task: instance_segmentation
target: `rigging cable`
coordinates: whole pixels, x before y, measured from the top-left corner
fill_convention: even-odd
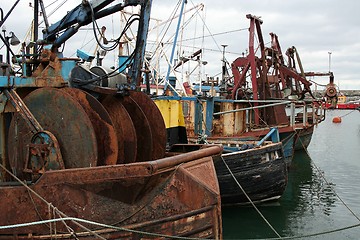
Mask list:
[[[156,45],[157,46],[155,50],[153,56],[152,54],[151,59],[159,49],[160,45],[173,45],[174,43],[175,42],[171,41],[174,37],[177,34],[175,33],[174,33],[170,36],[166,42],[163,42],[163,38],[164,39],[167,32],[165,32],[160,42],[154,45]],[[191,20],[196,16],[195,12],[187,21],[183,23],[182,30],[183,32],[183,30],[186,26],[190,24]],[[171,23],[170,21],[169,28]],[[167,30],[168,32],[168,29]],[[163,50],[164,52],[164,49]]]
[[[216,33],[210,35],[206,35],[197,37],[189,38],[182,40],[182,42],[190,41],[193,40],[205,38],[216,36],[227,34],[231,33],[238,32],[250,29],[248,28],[242,28],[240,29],[232,30]],[[221,50],[218,51],[222,52]]]
[[[355,111],[360,110],[358,109],[353,109],[353,110],[339,117],[341,118],[345,117],[350,114],[354,112]]]
[[[135,21],[140,21],[140,17],[139,14],[135,14],[131,15],[131,16],[126,23],[123,30],[118,38],[114,40],[114,44],[112,46],[108,47],[107,47],[102,44],[101,43],[97,36],[96,30],[97,32],[101,34],[102,38],[103,36],[103,35],[100,30],[96,20],[95,18],[95,14],[92,5],[90,4],[91,11],[92,17],[93,30],[95,39],[97,42],[100,48],[101,48],[106,51],[111,51],[113,50],[119,45],[121,38],[125,33],[131,26]]]
[[[159,49],[159,47],[164,43],[162,43],[165,37],[165,36],[169,29],[173,20],[175,19],[175,15],[180,6],[181,2],[181,0],[179,0],[176,6],[170,16],[173,16],[170,18],[171,20],[168,25],[163,27],[160,33],[160,34],[163,34],[161,40],[159,42],[156,46],[155,50],[153,51],[154,53],[151,57],[152,59],[154,55]],[[164,35],[163,33],[164,29],[165,30]],[[151,48],[150,51],[152,50]]]
[[[47,17],[49,17],[53,14],[69,0],[64,0],[59,4],[48,14],[47,13]],[[53,4],[59,0],[57,0],[51,3],[47,6],[44,8],[47,8]],[[43,22],[44,24],[44,20],[42,20],[39,22],[39,27]]]

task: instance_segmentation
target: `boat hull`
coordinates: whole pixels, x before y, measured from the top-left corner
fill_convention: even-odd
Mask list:
[[[338,103],[334,106],[329,103],[324,103],[323,106],[327,109],[333,109],[348,110],[352,110],[356,109],[360,107],[360,103],[359,102],[356,102],[352,103]]]
[[[235,205],[248,204],[251,202],[261,202],[278,199],[284,193],[287,183],[287,166],[284,160],[281,143],[272,143],[261,147],[247,150],[224,154],[222,154],[220,159],[215,160],[215,167],[220,187],[222,205]]]
[[[75,232],[78,238],[88,239],[93,238],[95,233],[106,239],[122,239],[153,238],[155,233],[160,235],[220,239],[222,234],[221,221],[221,204],[218,185],[212,157],[213,154],[219,154],[221,149],[218,145],[213,148],[207,148],[196,151],[147,162],[88,168],[47,171],[33,184],[27,186],[21,185],[1,185],[0,190],[1,199],[0,204],[1,211],[0,226],[7,226],[22,223],[32,223],[44,220],[60,220],[52,223],[29,225],[21,227],[0,229],[0,239],[63,239],[73,237],[69,232],[69,227]],[[77,218],[107,225],[114,227],[100,227],[92,224],[67,220],[66,225],[59,219],[68,217]],[[131,230],[141,231],[145,233],[133,232]]]
[[[304,128],[303,128],[297,131],[297,134],[294,149],[295,151],[307,149],[307,148],[310,144],[312,137],[314,129],[314,126],[310,126],[312,127]]]

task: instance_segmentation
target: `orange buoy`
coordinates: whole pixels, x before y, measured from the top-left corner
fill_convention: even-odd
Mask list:
[[[337,116],[335,117],[334,117],[332,121],[334,122],[332,123],[341,123],[342,119],[341,121],[341,117]]]

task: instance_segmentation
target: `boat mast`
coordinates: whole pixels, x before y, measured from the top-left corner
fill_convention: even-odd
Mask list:
[[[165,87],[164,90],[166,90],[167,86],[169,83],[169,79],[170,71],[172,66],[174,55],[175,50],[177,42],[178,34],[179,34],[180,24],[181,24],[184,7],[187,2],[187,0],[183,0],[182,3],[180,12],[178,22],[174,39],[172,50],[170,58],[170,60],[166,77]]]

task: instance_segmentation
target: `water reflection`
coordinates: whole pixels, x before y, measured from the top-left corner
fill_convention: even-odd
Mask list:
[[[289,178],[287,188],[280,200],[277,202],[258,205],[259,209],[281,236],[297,236],[306,234],[303,230],[307,227],[310,218],[326,217],[332,215],[332,210],[336,205],[337,199],[335,194],[332,189],[333,183],[328,184],[323,180],[322,175],[314,166],[308,154],[300,151],[296,153],[289,171]],[[224,239],[230,239],[272,238],[276,236],[251,206],[246,207],[239,207],[223,208]]]
[[[342,116],[349,111],[328,111],[327,119],[316,128],[308,150],[312,159],[304,152],[296,152],[289,174],[288,186],[280,201],[270,204],[258,206],[260,210],[281,236],[301,236],[343,228],[359,224],[359,220],[335,197],[332,187],[358,217],[360,214],[360,186],[359,181],[360,163],[359,159],[360,153],[360,112],[354,112],[346,116],[340,124],[333,124],[331,119],[335,116]],[[265,239],[277,237],[252,207],[223,208],[224,239],[249,239],[260,238]],[[359,239],[360,233],[360,226],[334,233],[305,239]],[[319,167],[323,172],[319,172],[315,166]],[[321,177],[323,173],[328,183]]]
[[[314,165],[311,161],[311,159],[306,152],[298,152],[294,160],[293,166],[297,167],[297,169],[292,169],[293,173],[293,181],[294,187],[299,189],[298,195],[292,196],[293,200],[298,199],[297,206],[296,213],[299,213],[309,211],[313,213],[320,210],[329,217],[332,207],[335,207],[335,203],[337,199],[336,195],[333,190],[335,184],[330,182],[326,182],[323,177],[324,172],[320,172]]]

